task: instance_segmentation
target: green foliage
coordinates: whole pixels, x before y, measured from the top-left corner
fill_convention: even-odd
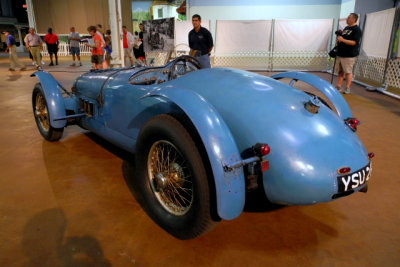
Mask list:
[[[150,20],[150,16],[148,12],[142,11],[140,12],[132,12],[132,20],[135,21],[141,22],[145,20]]]
[[[178,20],[185,21],[186,21],[186,16],[182,15],[183,14],[178,14]]]

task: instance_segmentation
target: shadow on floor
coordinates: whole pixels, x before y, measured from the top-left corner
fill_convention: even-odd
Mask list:
[[[53,208],[38,213],[31,217],[24,227],[22,241],[22,248],[24,253],[28,259],[24,266],[111,266],[108,260],[104,258],[102,249],[98,240],[92,236],[87,235],[83,236],[79,236],[65,237],[65,233],[67,226],[67,219],[62,209],[57,208]]]
[[[8,75],[8,77],[7,81],[15,81],[19,80],[22,76],[21,74],[15,73],[14,75],[14,71],[12,74]]]
[[[140,195],[136,190],[133,182],[131,177],[134,177],[134,161],[134,155],[116,146],[104,139],[91,132],[87,132],[86,135],[97,144],[123,160],[122,167],[121,167],[123,175],[125,182],[135,199],[140,203]],[[261,185],[258,189],[246,195],[246,200],[244,210],[246,212],[265,212],[272,211],[286,207],[284,206],[271,203],[267,198]]]

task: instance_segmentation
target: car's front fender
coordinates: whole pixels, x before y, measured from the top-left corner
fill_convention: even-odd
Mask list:
[[[154,97],[156,96],[165,98],[174,103],[182,109],[190,119],[198,132],[201,138],[208,155],[214,176],[216,191],[217,208],[218,214],[222,219],[230,220],[235,218],[242,212],[245,202],[245,182],[242,167],[232,171],[227,171],[223,168],[226,164],[240,159],[240,155],[235,141],[229,129],[220,115],[215,108],[202,97],[194,91],[177,88],[163,88],[151,92],[144,97]]]
[[[38,71],[30,75],[37,77],[41,85],[48,107],[49,117],[50,121],[50,125],[55,128],[62,128],[66,126],[67,120],[53,120],[57,118],[61,118],[66,116],[66,110],[64,100],[61,93],[61,87],[52,75],[47,72],[42,71]]]

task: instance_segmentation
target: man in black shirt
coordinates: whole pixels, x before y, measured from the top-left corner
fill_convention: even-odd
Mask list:
[[[337,41],[338,51],[336,61],[336,70],[338,74],[337,83],[337,89],[341,92],[346,94],[350,94],[350,88],[353,76],[352,72],[356,57],[360,54],[359,53],[360,41],[362,33],[360,27],[356,23],[358,19],[358,15],[352,12],[348,17],[346,21],[347,25],[344,29],[341,35],[337,37]],[[345,75],[346,79],[346,89],[342,91],[341,87]]]
[[[192,16],[192,23],[194,28],[190,31],[188,35],[190,51],[190,55],[193,56],[200,61],[202,68],[211,68],[209,55],[213,47],[213,41],[211,33],[205,28],[201,26],[201,16],[196,14]]]

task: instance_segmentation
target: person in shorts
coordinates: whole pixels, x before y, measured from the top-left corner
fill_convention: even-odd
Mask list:
[[[336,64],[335,68],[338,74],[337,80],[337,84],[336,88],[342,93],[349,94],[350,92],[350,88],[353,76],[353,70],[354,64],[356,59],[359,54],[360,41],[362,33],[360,28],[356,23],[358,19],[358,15],[352,12],[348,17],[346,21],[347,25],[342,32],[342,35],[337,37],[337,44],[338,50],[336,60]],[[341,87],[345,76],[346,80],[346,88],[343,90]]]
[[[100,35],[95,32],[97,31],[95,26],[89,26],[87,30],[92,37],[92,41],[86,44],[85,45],[91,48],[91,59],[92,65],[94,70],[101,69],[102,69],[103,55],[102,44],[101,46],[102,42]]]
[[[80,57],[80,50],[79,45],[80,41],[80,37],[79,33],[75,31],[75,27],[71,27],[70,30],[71,31],[69,35],[70,48],[70,52],[72,56],[73,63],[69,66],[75,66],[75,57],[77,58],[79,62],[78,65],[81,66],[82,66],[81,60]]]
[[[54,53],[56,65],[58,65],[58,57],[57,52],[58,54],[58,48],[59,40],[57,35],[52,32],[52,28],[49,28],[47,33],[44,38],[44,41],[47,45],[48,52],[50,56],[50,62],[49,66],[53,66],[54,65],[53,60],[53,55]]]

